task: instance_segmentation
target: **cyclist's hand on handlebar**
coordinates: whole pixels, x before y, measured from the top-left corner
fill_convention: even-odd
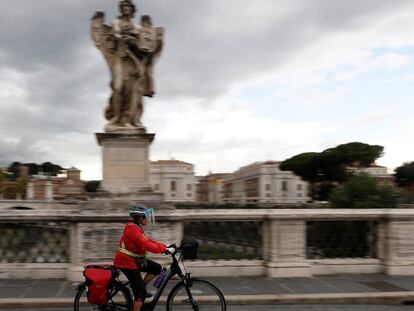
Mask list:
[[[169,254],[174,254],[176,252],[177,246],[174,244],[169,244],[171,245],[167,245],[166,252],[164,252],[168,255]]]
[[[174,254],[176,252],[176,248],[172,247],[167,247],[166,250],[165,254],[168,254],[166,255],[170,254]]]

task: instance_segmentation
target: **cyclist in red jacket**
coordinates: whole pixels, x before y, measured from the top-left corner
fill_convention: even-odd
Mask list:
[[[120,247],[115,257],[114,266],[122,271],[126,276],[130,282],[134,297],[133,311],[140,311],[143,303],[147,295],[146,284],[149,282],[161,272],[161,265],[154,261],[147,259],[147,252],[156,253],[174,253],[176,249],[151,239],[144,232],[143,226],[154,222],[154,216],[153,209],[140,205],[135,205],[130,211],[130,215],[133,219],[133,221],[125,225],[124,231],[119,244]],[[147,272],[143,280],[140,272]]]

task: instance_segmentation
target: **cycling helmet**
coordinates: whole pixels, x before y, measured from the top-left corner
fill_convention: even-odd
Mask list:
[[[141,217],[145,218],[147,219],[149,224],[154,224],[155,222],[154,210],[152,208],[148,208],[143,205],[132,205],[129,213],[132,218]]]

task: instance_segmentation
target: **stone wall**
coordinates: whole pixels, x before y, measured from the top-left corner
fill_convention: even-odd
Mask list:
[[[249,210],[244,209],[220,210],[178,210],[165,207],[161,209],[156,209],[157,226],[148,228],[148,233],[152,238],[170,243],[178,243],[182,240],[185,222],[216,221],[259,221],[261,225],[261,258],[249,260],[199,260],[187,262],[187,268],[195,275],[202,276],[223,275],[266,275],[270,277],[297,277],[318,274],[353,273],[380,273],[410,275],[414,275],[414,244],[411,234],[414,229],[414,209],[381,209],[359,210],[323,209],[267,209]],[[33,210],[12,209],[9,205],[0,203],[0,224],[42,222],[46,223],[63,222],[68,224],[68,234],[70,238],[69,262],[59,263],[26,263],[2,262],[0,257],[0,278],[24,277],[43,278],[60,278],[64,277],[74,280],[81,280],[83,265],[96,262],[111,262],[118,247],[118,241],[123,229],[123,224],[128,221],[126,202],[102,202],[77,205],[61,205],[57,208],[51,204],[46,207]],[[376,237],[376,256],[369,258],[352,258],[308,259],[306,253],[306,222],[317,220],[369,220],[378,223]],[[169,256],[159,255],[155,258],[163,263],[168,263]]]

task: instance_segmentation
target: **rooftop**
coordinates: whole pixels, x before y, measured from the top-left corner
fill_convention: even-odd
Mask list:
[[[66,171],[76,171],[80,172],[80,170],[75,167],[71,167],[71,168],[66,169]]]
[[[173,159],[171,160],[163,160],[151,161],[151,164],[158,165],[189,165],[193,166],[193,164],[185,162],[178,160]]]

